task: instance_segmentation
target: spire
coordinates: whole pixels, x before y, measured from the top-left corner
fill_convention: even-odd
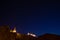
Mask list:
[[[16,27],[14,27],[13,32],[16,33],[17,31],[16,32]]]
[[[16,33],[17,31],[16,32],[16,28],[15,26],[13,30],[10,30],[10,32]]]

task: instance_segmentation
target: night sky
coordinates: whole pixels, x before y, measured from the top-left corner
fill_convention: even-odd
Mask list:
[[[5,24],[10,26],[12,29],[15,25],[16,27],[18,32],[25,34],[29,32],[36,33],[34,34],[41,35],[46,33],[59,34],[60,36],[60,2],[59,2],[55,0],[45,0],[37,1],[39,0],[35,1],[37,0],[30,1],[32,0],[28,1],[30,0],[20,1],[15,1],[17,0],[11,1],[12,0],[8,1],[1,1],[0,10],[0,25],[5,25]]]

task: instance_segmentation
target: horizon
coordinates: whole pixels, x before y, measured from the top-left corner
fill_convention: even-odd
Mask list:
[[[18,32],[20,32],[24,34],[28,33],[26,32],[31,32],[36,34],[37,35],[41,35],[47,33],[57,34],[60,35],[60,31],[59,33],[60,29],[60,2],[58,2],[55,0],[43,0],[35,1],[37,0],[31,1],[32,0],[28,1],[30,0],[21,1],[23,0],[19,1],[21,0],[17,1],[16,0],[12,1],[14,0],[10,1],[9,0],[7,1],[3,1],[1,2],[0,11],[1,9],[0,16],[0,25],[5,25],[3,24],[9,25],[12,29],[15,25],[16,27]]]

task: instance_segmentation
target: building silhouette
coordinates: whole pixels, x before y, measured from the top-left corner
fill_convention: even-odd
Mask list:
[[[12,30],[10,30],[9,26],[3,25],[5,26],[0,26],[0,40],[35,40],[35,37],[30,36],[30,35],[18,33],[16,32],[16,28],[15,28]]]
[[[47,34],[49,33],[36,37],[37,36],[31,33],[28,33],[28,35],[26,34],[22,34],[17,32],[16,29],[17,28],[11,29],[10,28],[10,27],[6,25],[2,26],[0,26],[0,40],[60,40],[60,35],[52,34]]]

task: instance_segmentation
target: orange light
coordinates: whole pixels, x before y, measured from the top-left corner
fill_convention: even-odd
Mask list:
[[[21,33],[17,33],[17,36],[21,35],[19,34]]]
[[[16,33],[16,28],[12,29],[14,30],[10,30],[10,32]]]

